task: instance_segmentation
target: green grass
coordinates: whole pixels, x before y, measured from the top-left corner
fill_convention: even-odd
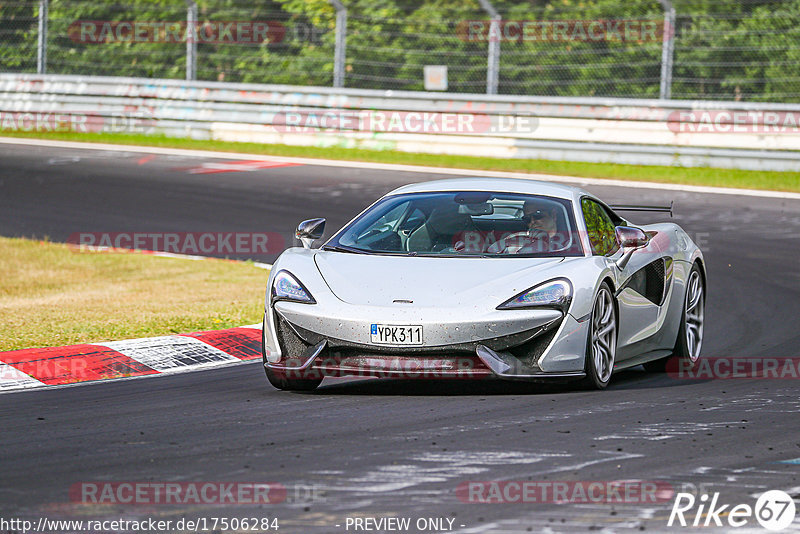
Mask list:
[[[707,167],[692,168],[537,160],[511,159],[404,153],[390,150],[386,151],[336,147],[299,147],[295,146],[196,140],[142,135],[74,133],[69,132],[0,132],[4,136],[65,140],[222,151],[293,157],[317,158],[458,168],[536,173],[582,177],[645,181],[678,184],[800,192],[800,172],[777,172],[711,168]]]
[[[0,351],[37,347],[96,342],[229,328],[260,322],[263,311],[263,295],[268,272],[247,263],[211,259],[196,261],[131,253],[103,253],[77,252],[66,245],[13,238],[0,238],[0,340]]]

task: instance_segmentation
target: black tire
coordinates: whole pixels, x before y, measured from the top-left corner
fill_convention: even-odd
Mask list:
[[[690,362],[693,366],[699,357],[702,346],[702,340],[705,297],[705,283],[699,266],[695,262],[687,277],[687,286],[683,301],[680,325],[674,347],[670,356],[643,364],[646,371],[656,373],[664,373],[669,366],[677,365],[681,362]],[[698,311],[700,320],[699,325],[695,327],[695,338],[700,346],[691,344],[687,332],[687,309],[693,312],[694,317]],[[692,283],[698,284],[699,293],[692,291]],[[698,301],[693,303],[689,301],[691,297]]]
[[[612,290],[607,283],[603,282],[594,298],[590,317],[589,331],[587,341],[585,363],[585,370],[586,376],[581,384],[590,389],[604,389],[609,384],[613,370],[613,366],[616,358],[616,341],[618,329],[617,311]],[[599,348],[595,334],[607,328],[609,324],[613,324],[613,330],[602,336],[607,343],[611,342],[608,351]],[[599,308],[599,300],[604,299],[604,304]],[[602,312],[604,317],[598,317],[598,312]],[[606,363],[601,364],[598,358]],[[597,323],[605,321],[601,326]]]
[[[310,391],[314,390],[319,386],[323,379],[322,377],[312,378],[289,378],[284,371],[273,369],[265,366],[265,370],[267,378],[271,385],[280,390],[293,391]]]

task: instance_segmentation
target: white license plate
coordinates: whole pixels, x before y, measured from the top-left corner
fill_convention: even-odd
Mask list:
[[[423,331],[421,325],[394,325],[372,324],[370,330],[371,338],[371,342],[375,344],[396,345],[422,345],[423,341]]]

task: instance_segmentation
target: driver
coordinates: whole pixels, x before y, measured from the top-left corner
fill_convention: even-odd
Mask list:
[[[489,247],[488,252],[493,253],[522,254],[526,253],[547,252],[551,250],[551,240],[558,241],[557,236],[556,207],[553,203],[536,199],[531,199],[524,202],[522,220],[527,224],[527,230],[513,233],[501,239]]]

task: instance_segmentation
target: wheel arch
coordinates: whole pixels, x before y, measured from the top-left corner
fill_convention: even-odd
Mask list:
[[[616,287],[614,282],[610,275],[607,273],[601,278],[600,283],[601,285],[604,281],[608,284],[610,288],[613,293],[616,293]]]
[[[698,256],[693,262],[692,266],[697,265],[699,266],[699,270],[703,283],[703,289],[706,299],[708,294],[708,289],[707,276],[705,264],[703,258]]]
[[[612,302],[614,306],[614,310],[617,323],[616,337],[618,337],[619,333],[619,321],[620,317],[619,312],[619,304],[617,296],[617,289],[613,279],[612,278],[609,273],[605,273],[600,282],[601,285],[605,281],[611,290],[612,298]]]

